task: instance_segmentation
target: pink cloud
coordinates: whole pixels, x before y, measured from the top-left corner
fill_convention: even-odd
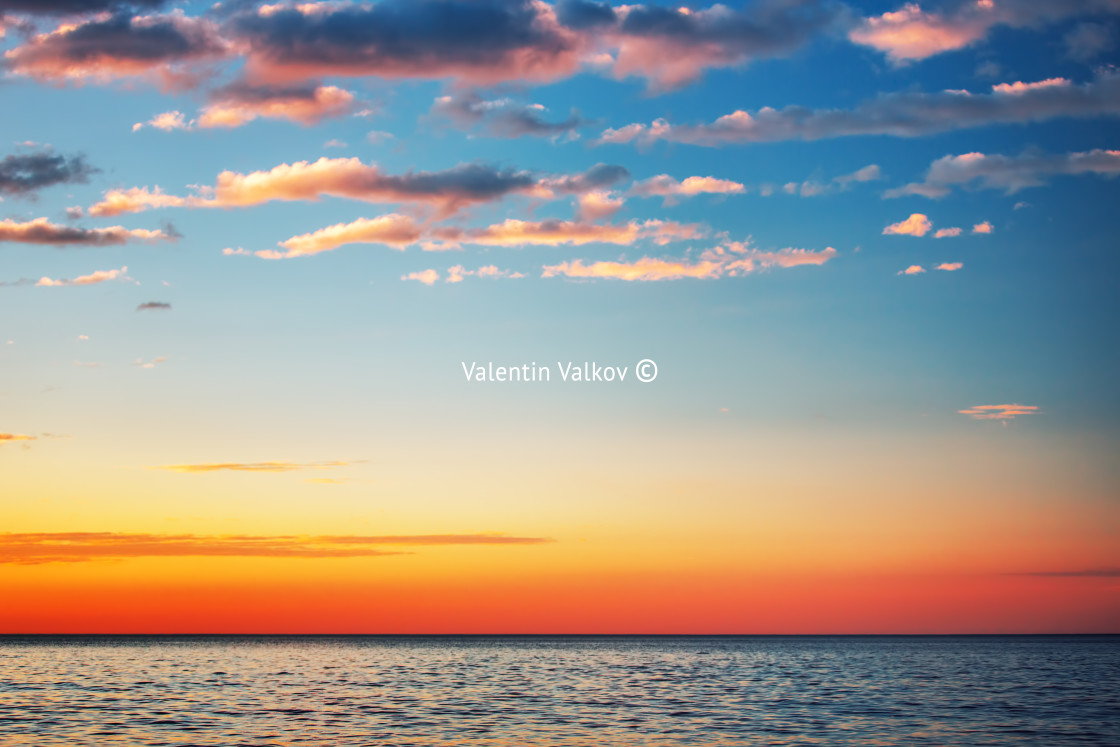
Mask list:
[[[910,215],[906,220],[889,225],[882,230],[883,235],[906,235],[918,237],[924,236],[931,230],[932,224],[927,216],[919,213],[915,213]]]
[[[643,257],[632,262],[618,261],[603,261],[587,263],[579,259],[543,267],[542,278],[561,276],[577,279],[615,279],[627,281],[652,281],[686,279],[712,279],[726,276],[735,277],[771,268],[789,268],[806,265],[820,266],[837,255],[835,249],[829,247],[822,251],[788,248],[762,252],[743,242],[733,242],[704,252],[698,260]]]
[[[1038,406],[1026,406],[1015,404],[985,405],[973,406],[967,409],[957,411],[978,420],[1011,420],[1018,416],[1038,414]]]
[[[426,285],[431,286],[439,280],[439,273],[433,269],[429,269],[421,271],[409,273],[402,276],[402,280],[414,280]]]

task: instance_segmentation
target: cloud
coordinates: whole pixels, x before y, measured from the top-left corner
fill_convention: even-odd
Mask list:
[[[173,234],[164,230],[128,229],[118,226],[90,229],[59,225],[50,223],[47,218],[39,218],[26,222],[19,222],[9,219],[0,220],[0,242],[11,242],[53,245],[75,245],[98,246],[123,244],[132,241],[142,241],[150,243],[157,241],[174,241],[177,237]]]
[[[596,144],[637,142],[644,145],[661,140],[711,147],[729,144],[821,139],[865,135],[888,135],[898,137],[917,137],[954,130],[998,124],[1036,122],[1065,117],[1080,118],[1120,115],[1120,73],[1105,70],[1089,82],[1082,84],[1065,83],[1056,85],[1001,84],[988,93],[947,90],[937,93],[904,92],[884,94],[864,101],[851,109],[812,109],[801,106],[790,106],[780,109],[765,107],[752,114],[742,109],[720,117],[710,124],[674,125],[660,118],[649,125],[637,123],[603,131]]]
[[[957,411],[961,414],[965,414],[977,420],[1011,420],[1018,416],[1037,414],[1039,408],[1035,406],[1025,406],[1016,404],[1004,405],[980,405]]]
[[[1120,577],[1120,568],[1091,568],[1087,569],[1052,571],[1039,571],[1012,573],[1006,575],[1039,577],[1062,578],[1113,578]]]
[[[557,5],[557,16],[563,25],[582,34],[588,47],[605,55],[613,75],[618,78],[635,76],[647,79],[654,91],[676,88],[696,80],[706,69],[744,66],[753,60],[786,56],[807,45],[812,39],[839,28],[846,10],[840,3],[822,1],[757,3],[741,10],[719,5],[697,10],[646,5],[628,5],[613,7],[606,3],[581,0],[562,0]]]
[[[988,234],[992,233],[993,227],[991,223],[985,220],[984,222],[974,225],[972,229],[972,234]]]
[[[992,28],[997,26],[1026,27],[1074,16],[1098,12],[1115,12],[1119,7],[1114,0],[967,0],[951,6],[946,13],[926,12],[916,3],[908,3],[898,10],[867,18],[849,32],[850,41],[884,52],[892,62],[899,64],[963,48],[985,39]]]
[[[513,279],[519,279],[525,277],[523,273],[501,269],[494,265],[489,265],[481,267],[476,270],[467,270],[461,265],[456,265],[449,268],[447,277],[445,282],[450,283],[455,283],[460,282],[466,277],[473,277],[492,279],[498,279],[502,278]]]
[[[433,269],[429,269],[417,272],[412,272],[402,276],[401,280],[414,280],[426,285],[431,286],[439,280],[439,273]]]
[[[697,79],[706,69],[742,66],[753,60],[786,56],[822,34],[841,30],[847,12],[843,4],[826,0],[774,1],[739,10],[720,5],[697,10],[646,5],[623,5],[567,0],[553,6],[538,0],[492,0],[436,2],[432,0],[384,0],[375,4],[310,3],[290,5],[267,5],[234,15],[229,27],[234,43],[245,51],[247,73],[251,79],[273,83],[331,76],[448,79],[460,85],[491,85],[504,82],[545,82],[568,78],[588,66],[607,69],[616,78],[641,77],[655,90],[673,89]]]
[[[128,0],[124,2],[120,0],[0,0],[0,14],[7,12],[23,14],[50,15],[62,15],[96,13],[115,10],[124,5],[134,7],[157,8],[165,4],[166,0]]]
[[[313,126],[325,119],[342,117],[352,113],[355,105],[355,97],[351,92],[335,86],[298,85],[294,86],[254,86],[244,83],[237,83],[217,89],[210,94],[211,103],[198,114],[198,126],[202,128],[231,128],[238,127],[259,117],[290,120],[306,126]]]
[[[626,245],[645,239],[661,244],[701,237],[704,230],[698,225],[656,220],[633,221],[623,224],[602,224],[554,219],[535,221],[508,219],[501,223],[475,228],[444,227],[424,228],[407,216],[391,214],[374,219],[359,219],[350,223],[338,224],[279,242],[287,251],[264,250],[253,253],[265,259],[282,259],[315,254],[353,243],[371,243],[388,245],[398,249],[420,242],[427,251],[454,250],[463,244],[486,246],[552,246],[603,243]],[[405,277],[423,281],[430,276],[415,277]],[[227,254],[247,253],[228,249]]]
[[[131,130],[135,132],[147,126],[167,131],[240,127],[258,118],[284,119],[308,126],[316,125],[324,119],[344,116],[352,112],[355,104],[354,94],[334,86],[292,85],[283,87],[253,86],[240,82],[211,91],[209,98],[212,103],[201,110],[196,118],[188,122],[183,113],[177,110],[162,113],[147,122],[134,124]]]
[[[102,201],[90,207],[87,212],[91,217],[111,217],[126,213],[141,212],[151,208],[178,207],[190,205],[195,198],[184,198],[166,194],[157,187],[152,190],[145,188],[132,188],[125,190],[117,189],[107,192],[103,197]]]
[[[169,310],[172,308],[170,303],[153,301],[145,302],[137,306],[136,311],[152,311]]]
[[[664,205],[674,205],[678,198],[689,197],[699,194],[741,194],[747,190],[743,184],[729,180],[712,177],[690,176],[680,182],[665,173],[645,180],[635,182],[629,191],[630,194],[644,197],[655,196],[664,197]]]
[[[924,268],[919,265],[912,265],[903,270],[900,271],[896,274],[901,275],[912,275],[924,273],[926,272]]]
[[[1112,179],[1120,173],[1120,150],[1096,150],[1055,154],[1034,151],[1027,151],[1017,156],[989,155],[977,152],[945,156],[932,162],[922,182],[916,182],[885,192],[884,197],[889,198],[907,195],[919,195],[931,198],[939,198],[949,194],[956,187],[1001,190],[1008,194],[1013,194],[1023,189],[1045,185],[1048,178],[1054,176],[1092,174]]]
[[[889,225],[882,230],[883,235],[906,235],[920,237],[925,235],[931,229],[932,225],[929,219],[926,215],[918,213],[913,213],[905,220]]]
[[[205,473],[221,471],[268,472],[274,473],[314,469],[329,469],[350,466],[352,462],[342,461],[333,461],[302,463],[286,461],[268,461],[264,462],[249,462],[185,464],[156,466],[152,469],[183,473]]]
[[[220,37],[218,26],[210,19],[188,17],[178,11],[165,15],[132,16],[123,11],[73,24],[64,24],[54,31],[34,36],[26,42],[4,53],[5,65],[9,72],[49,82],[106,82],[121,78],[142,77],[160,83],[164,88],[175,89],[195,86],[199,82],[197,65],[221,59],[229,53],[228,43]]]
[[[526,170],[502,169],[479,163],[463,164],[438,172],[409,172],[397,175],[384,173],[377,165],[364,163],[358,158],[321,158],[314,162],[300,161],[246,174],[229,171],[220,173],[214,186],[201,189],[199,194],[183,197],[164,194],[158,189],[138,188],[108,191],[100,202],[89,209],[90,216],[109,216],[167,206],[206,208],[251,206],[273,201],[315,201],[326,195],[374,203],[418,204],[431,206],[443,217],[469,206],[499,200],[510,195],[526,195],[544,199],[554,197],[556,193],[575,194],[608,186],[628,175],[622,167],[598,164],[582,174],[540,177]]]
[[[71,279],[53,279],[44,276],[35,283],[36,286],[45,287],[53,287],[97,284],[117,279],[126,280],[132,280],[127,275],[127,266],[118,269],[103,271],[98,271]]]
[[[474,229],[443,228],[432,231],[433,238],[450,246],[462,243],[489,246],[514,246],[535,245],[542,246],[581,245],[593,243],[628,245],[647,238],[658,244],[697,238],[704,234],[700,225],[657,220],[633,221],[622,224],[603,224],[553,219],[538,221],[507,219],[501,223]]]
[[[954,262],[952,263],[943,263],[936,266],[936,270],[944,271],[948,271],[950,272],[959,270],[963,268],[963,263],[959,262]]]
[[[542,544],[553,540],[540,537],[515,536],[493,533],[436,534],[428,535],[319,535],[210,535],[95,532],[51,532],[47,533],[0,533],[0,564],[32,564],[159,557],[260,557],[283,558],[338,558],[371,557],[398,554],[402,552],[379,549],[384,546],[455,546],[478,545],[509,546]]]
[[[867,166],[850,173],[838,176],[827,182],[822,182],[814,180],[807,180],[800,183],[791,182],[783,186],[783,190],[788,194],[795,194],[805,197],[820,196],[849,190],[853,184],[877,180],[881,178],[881,171],[878,165],[871,164]],[[763,193],[767,196],[772,193],[772,189],[766,189]]]
[[[618,212],[624,206],[624,200],[606,191],[593,191],[579,196],[577,214],[579,219],[585,221],[594,221],[606,219]]]
[[[1087,63],[1113,47],[1113,34],[1111,28],[1103,24],[1090,22],[1085,22],[1077,25],[1063,36],[1067,56],[1080,62]]]
[[[962,231],[961,227],[950,227],[939,229],[935,232],[934,237],[935,238],[956,237],[961,235]]]
[[[85,183],[96,170],[87,164],[82,156],[63,156],[46,150],[36,153],[7,155],[0,163],[0,195],[26,196],[40,189],[58,184],[73,183]]]
[[[562,120],[550,121],[544,118],[545,106],[538,104],[520,104],[508,98],[485,100],[475,92],[462,92],[454,95],[446,95],[435,99],[431,113],[448,118],[459,127],[465,129],[481,125],[487,133],[498,137],[513,138],[524,136],[556,137],[566,135],[572,138],[576,137],[576,130],[589,123],[573,111],[570,116]]]
[[[146,122],[137,122],[132,127],[133,132],[139,131],[146,126],[162,130],[166,132],[177,129],[189,129],[190,125],[186,122],[184,114],[178,110],[174,110],[158,114]]]
[[[247,73],[252,80],[275,83],[327,76],[349,76],[395,78],[452,79],[463,83],[488,84],[516,80],[542,82],[570,76],[577,71],[584,45],[577,34],[560,26],[550,5],[526,0],[463,2],[385,0],[371,5],[310,3],[294,6],[265,6],[235,16],[230,26],[237,43],[245,49]]]
[[[537,196],[550,197],[553,193],[568,194],[579,194],[591,191],[598,191],[611,186],[629,177],[629,171],[622,166],[599,163],[585,171],[572,175],[565,175],[541,178],[537,186],[536,192]]]
[[[28,435],[0,432],[0,446],[10,443],[37,440],[37,437]]]
[[[154,358],[149,361],[145,361],[141,358],[137,358],[133,363],[135,366],[146,369],[152,369],[168,360],[168,356],[160,356]]]
[[[423,234],[421,228],[410,217],[394,213],[371,219],[359,219],[349,223],[340,223],[306,234],[293,237],[279,243],[287,252],[265,250],[256,252],[257,256],[269,259],[275,259],[307,256],[334,249],[342,245],[358,243],[374,243],[401,249],[420,240]]]
[[[760,251],[746,242],[734,242],[703,252],[698,260],[643,257],[633,262],[619,261],[600,261],[589,263],[579,259],[544,266],[541,277],[547,278],[560,276],[577,279],[614,279],[626,281],[656,281],[686,279],[711,279],[727,276],[739,276],[772,268],[788,268],[806,265],[822,265],[836,255],[835,249],[829,247],[819,252],[801,249],[788,248],[771,251]]]

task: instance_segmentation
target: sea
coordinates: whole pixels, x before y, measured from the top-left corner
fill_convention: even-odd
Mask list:
[[[0,747],[162,746],[253,747],[396,745],[443,747],[638,747],[762,745],[876,745],[1040,745],[1120,745],[1120,636],[0,636]]]

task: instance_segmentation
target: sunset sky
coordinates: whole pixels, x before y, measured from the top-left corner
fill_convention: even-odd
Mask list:
[[[1120,243],[1120,0],[973,0],[919,4],[791,0],[688,6],[565,1],[226,3],[93,0],[0,1],[0,632],[677,633],[1120,632]],[[550,366],[550,382],[467,382],[462,365]],[[620,383],[561,382],[556,368],[570,361],[629,367]],[[635,381],[635,363],[656,360],[656,381]]]

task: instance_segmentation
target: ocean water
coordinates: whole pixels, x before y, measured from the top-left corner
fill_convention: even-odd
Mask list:
[[[1025,637],[361,637],[182,637],[0,637],[0,743],[3,747],[148,746],[431,745],[556,746],[783,745],[1120,745],[1120,636]]]

